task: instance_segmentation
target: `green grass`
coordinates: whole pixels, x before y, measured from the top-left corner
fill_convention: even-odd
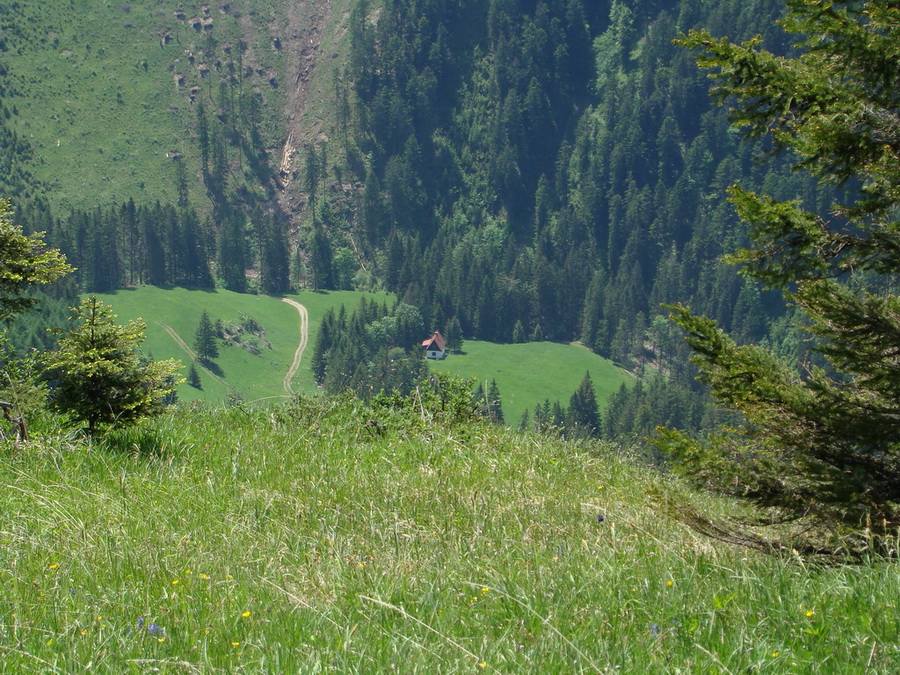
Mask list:
[[[189,103],[190,86],[201,86],[201,98],[214,113],[220,72],[215,69],[215,59],[223,63],[235,56],[224,53],[223,44],[236,45],[240,36],[250,46],[244,61],[263,68],[283,69],[283,54],[271,48],[271,35],[280,33],[282,22],[276,3],[265,0],[240,3],[243,15],[221,13],[216,3],[210,3],[216,59],[209,58],[210,76],[201,79],[198,68],[201,59],[192,65],[187,59],[187,49],[198,53],[208,38],[174,17],[174,9],[186,9],[189,17],[200,13],[199,6],[167,0],[136,0],[112,3],[101,0],[81,0],[77,3],[20,0],[12,17],[22,36],[9,38],[15,48],[3,55],[17,94],[6,102],[18,109],[18,133],[29,141],[36,153],[35,175],[50,186],[47,196],[58,207],[90,208],[98,204],[119,203],[133,197],[139,204],[159,200],[167,204],[176,200],[175,163],[166,153],[181,152],[196,202],[205,199],[199,177],[199,152],[194,132],[197,105]],[[275,147],[285,135],[281,126],[284,94],[254,74],[245,83],[246,89],[257,88],[265,100],[262,132]],[[185,87],[175,87],[175,73],[185,75]],[[161,39],[168,33],[172,39],[165,44]]]
[[[586,371],[590,373],[601,410],[608,397],[618,390],[623,383],[629,384],[633,378],[625,371],[615,366],[609,361],[576,344],[569,345],[547,342],[519,344],[500,344],[471,340],[463,343],[463,354],[450,354],[444,361],[429,361],[436,371],[446,372],[488,383],[495,378],[500,390],[505,420],[515,427],[525,410],[533,411],[535,405],[549,398],[551,402],[558,400],[567,407],[569,399],[581,382]]]
[[[277,409],[190,407],[146,426],[93,442],[46,433],[25,449],[0,444],[0,507],[6,516],[0,534],[0,645],[5,672],[349,672],[763,672],[897,672],[900,667],[900,578],[891,564],[822,568],[727,547],[697,536],[667,516],[664,504],[687,500],[714,514],[723,503],[693,493],[603,446],[570,446],[482,425],[449,427],[428,423],[427,412],[406,417],[372,410],[353,400],[308,399]]]
[[[184,383],[178,390],[179,399],[186,401],[198,399],[222,402],[233,392],[249,400],[281,398],[286,395],[283,379],[291,364],[300,339],[298,311],[275,297],[239,294],[223,290],[212,291],[175,288],[140,287],[108,294],[101,294],[97,297],[112,306],[121,323],[139,317],[147,323],[146,338],[142,351],[155,359],[174,358],[185,364],[181,375],[186,375],[190,361],[188,356],[162,325],[169,325],[191,349],[201,314],[205,309],[213,321],[220,319],[225,323],[237,323],[241,313],[254,318],[263,328],[272,347],[256,355],[236,345],[220,347],[220,357],[214,361],[226,386],[202,370],[198,370],[202,385],[200,392]],[[335,291],[326,293],[304,292],[288,296],[307,307],[310,317],[310,341],[292,386],[299,391],[315,391],[315,385],[309,365],[318,325],[327,309],[345,304],[351,310],[365,294],[348,291]]]

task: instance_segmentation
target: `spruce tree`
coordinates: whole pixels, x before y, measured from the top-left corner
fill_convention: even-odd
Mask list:
[[[570,399],[567,415],[566,425],[568,432],[576,437],[595,437],[599,434],[600,422],[595,390],[589,372],[586,372],[581,383]]]
[[[27,236],[11,221],[11,206],[8,200],[0,199],[0,319],[7,319],[37,303],[36,299],[25,294],[28,288],[35,284],[46,284],[70,272],[71,268],[66,262],[65,258],[58,250],[46,248],[41,238],[42,232]]]
[[[173,376],[181,364],[173,360],[149,362],[141,356],[138,350],[144,339],[145,324],[138,319],[123,326],[115,325],[115,316],[110,308],[92,296],[72,310],[75,327],[59,340],[59,349],[46,355],[46,368],[54,386],[50,398],[52,407],[79,422],[86,422],[90,433],[96,432],[101,425],[114,424],[120,425],[131,424],[162,411],[166,398],[180,382]]]
[[[750,230],[751,245],[731,256],[747,276],[780,290],[805,319],[803,325],[822,365],[790,363],[757,345],[739,345],[709,319],[676,305],[672,316],[686,331],[702,378],[719,401],[741,413],[741,424],[723,428],[702,441],[674,431],[662,431],[660,444],[694,479],[714,489],[748,499],[769,512],[760,521],[795,524],[790,541],[782,531],[764,542],[755,523],[750,533],[692,514],[691,521],[708,534],[752,545],[786,547],[811,551],[894,551],[900,518],[900,298],[896,295],[900,253],[900,6],[887,1],[789,0],[785,29],[802,37],[795,57],[783,59],[761,48],[759,38],[740,45],[692,31],[682,43],[700,51],[699,65],[716,70],[718,100],[731,102],[733,119],[752,136],[771,138],[776,148],[789,148],[799,158],[798,165],[826,183],[849,184],[852,201],[834,206],[830,215],[814,214],[797,201],[784,202],[731,187],[731,200]]]
[[[463,342],[462,328],[459,320],[457,316],[453,316],[448,322],[445,329],[444,336],[447,348],[450,352],[462,352]]]
[[[203,361],[208,361],[217,358],[219,355],[216,337],[211,321],[205,309],[201,315],[196,333],[195,334],[194,349],[199,359]]]
[[[495,379],[493,378],[487,391],[488,414],[492,422],[499,424],[503,424],[505,420],[502,408],[501,396]]]

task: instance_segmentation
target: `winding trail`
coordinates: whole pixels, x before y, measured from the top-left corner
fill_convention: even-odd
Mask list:
[[[307,308],[303,305],[289,298],[281,298],[283,302],[290,304],[297,309],[300,316],[300,341],[294,355],[293,361],[283,380],[284,389],[289,395],[293,394],[292,381],[300,365],[303,353],[307,346],[309,335],[309,316]]]
[[[197,355],[187,344],[181,337],[170,325],[160,322],[155,322],[162,328],[172,337],[183,351],[190,357],[191,361],[201,368],[202,370],[228,390],[233,389],[225,380],[214,373],[204,366],[202,360],[198,359]]]

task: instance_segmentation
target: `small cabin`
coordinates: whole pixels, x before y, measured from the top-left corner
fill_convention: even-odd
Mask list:
[[[444,338],[439,331],[435,331],[432,337],[423,341],[422,344],[426,358],[431,359],[440,360],[446,358],[446,343]]]

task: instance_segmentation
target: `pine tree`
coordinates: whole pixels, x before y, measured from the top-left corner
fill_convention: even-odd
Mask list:
[[[487,395],[488,415],[492,422],[499,424],[504,424],[504,417],[500,392],[495,379],[493,378],[487,391]]]
[[[586,372],[584,378],[576,391],[572,395],[567,412],[566,427],[569,432],[576,437],[595,437],[599,434],[600,424],[599,414],[595,391],[589,372]]]
[[[46,355],[46,367],[55,386],[51,395],[51,406],[79,422],[87,422],[90,434],[96,432],[101,425],[112,424],[122,425],[131,424],[162,411],[166,398],[176,387],[179,382],[174,376],[181,364],[173,360],[149,362],[141,356],[138,350],[144,339],[145,324],[139,320],[129,322],[126,326],[116,325],[112,310],[92,296],[72,310],[75,327],[59,340],[59,349]]]
[[[797,540],[770,542],[694,514],[692,522],[706,533],[753,545],[788,547],[811,551],[894,550],[900,513],[900,303],[896,292],[900,261],[900,118],[896,97],[900,84],[900,5],[886,0],[789,0],[785,29],[804,36],[794,58],[781,58],[761,48],[759,38],[740,45],[692,31],[682,43],[701,51],[700,65],[717,70],[719,101],[736,101],[732,119],[752,136],[770,136],[778,148],[789,148],[799,157],[799,166],[826,183],[851,183],[860,187],[854,202],[834,207],[828,218],[806,210],[799,201],[783,202],[732,187],[731,199],[750,230],[751,246],[732,256],[746,275],[779,290],[802,314],[822,366],[789,363],[757,345],[740,346],[711,320],[677,305],[672,316],[685,329],[702,377],[718,400],[742,413],[743,424],[721,429],[705,441],[672,431],[662,431],[660,443],[696,480],[717,490],[746,498],[768,511],[766,521],[796,524]]]
[[[194,349],[199,359],[203,361],[207,361],[218,358],[219,354],[215,331],[207,312],[204,310],[201,315],[196,333],[195,332]]]
[[[0,320],[7,319],[37,303],[35,298],[25,296],[26,289],[35,284],[46,284],[72,271],[63,255],[55,249],[46,249],[40,233],[25,236],[21,229],[12,223],[10,201],[0,198]]]
[[[444,336],[447,348],[450,352],[462,352],[463,342],[462,328],[459,320],[457,316],[453,316],[448,322],[445,328]]]

